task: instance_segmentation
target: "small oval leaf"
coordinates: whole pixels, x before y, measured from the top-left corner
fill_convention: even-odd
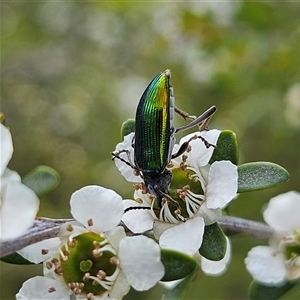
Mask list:
[[[287,283],[281,287],[277,287],[265,286],[255,281],[254,281],[250,284],[249,289],[249,293],[250,299],[255,300],[266,300],[264,299],[272,300],[276,300],[290,290],[295,284],[291,283]]]
[[[173,250],[167,249],[161,249],[161,260],[165,268],[165,274],[161,281],[171,281],[184,278],[193,272],[197,266],[197,262],[195,258],[184,253]]]
[[[218,224],[217,223],[213,223],[213,224],[205,226],[205,230],[204,232],[202,244],[199,250],[199,253],[207,259],[210,260],[215,261],[219,261],[224,258],[226,251],[227,245],[227,241],[225,236],[222,230]]]
[[[38,166],[22,178],[22,181],[24,184],[35,192],[37,196],[41,197],[48,193],[55,188],[56,188],[59,183],[60,179],[60,177],[57,171],[47,166],[40,165],[42,166]]]
[[[35,264],[29,261],[19,254],[15,252],[15,253],[10,254],[6,256],[2,257],[1,258],[2,261],[7,263],[20,265],[24,265]]]
[[[135,119],[128,119],[127,121],[123,122],[123,124],[121,126],[121,138],[124,139],[124,137],[132,132],[135,132]]]
[[[233,164],[237,165],[238,161],[238,146],[236,134],[232,131],[228,130],[223,130],[220,135],[218,139],[217,144],[209,163],[211,164],[216,161],[227,160],[231,161]]]
[[[289,180],[289,173],[282,167],[274,163],[268,162],[255,162],[251,163],[248,163],[238,166],[238,193],[251,191],[264,189],[276,186],[280,184]]]

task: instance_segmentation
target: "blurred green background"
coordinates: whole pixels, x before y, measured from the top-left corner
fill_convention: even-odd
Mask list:
[[[132,187],[117,171],[110,154],[120,140],[120,126],[123,121],[134,116],[137,103],[148,82],[159,72],[169,67],[172,71],[172,82],[175,92],[177,106],[197,116],[213,104],[219,109],[210,124],[210,128],[231,129],[237,133],[240,146],[240,163],[255,161],[270,161],[280,164],[290,172],[291,178],[288,183],[272,189],[242,195],[230,205],[229,210],[233,215],[262,221],[262,208],[272,196],[292,189],[299,190],[300,102],[300,4],[295,2],[260,2],[236,1],[214,2],[144,2],[140,1],[72,2],[43,2],[1,2],[1,110],[6,114],[6,125],[10,127],[14,142],[14,154],[9,166],[23,176],[38,165],[44,164],[54,168],[61,174],[61,182],[57,189],[41,201],[39,215],[58,218],[70,218],[69,201],[72,192],[87,184],[98,184],[115,190],[125,198],[132,198]],[[248,236],[236,235],[231,238],[233,245],[233,259],[228,271],[220,277],[207,277],[201,273],[188,291],[185,299],[247,299],[247,288],[252,278],[245,270],[243,260],[250,248],[260,242]],[[17,266],[1,263],[1,290],[0,299],[12,299],[26,279],[42,273],[42,266]],[[157,287],[148,292],[140,293],[131,292],[125,299],[160,299],[161,289]],[[177,117],[175,123],[177,127],[185,123]]]

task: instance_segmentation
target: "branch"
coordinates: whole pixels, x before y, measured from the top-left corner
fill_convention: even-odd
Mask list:
[[[245,233],[249,234],[258,239],[269,239],[272,235],[275,232],[268,225],[260,222],[229,216],[224,216],[220,218],[219,217],[218,223],[224,231],[225,233],[228,232],[234,232]]]
[[[23,235],[13,240],[7,241],[2,243],[0,247],[0,258],[13,253],[25,247],[38,242],[55,237],[57,236],[62,226],[66,223],[75,220],[71,219],[60,219],[40,218],[34,221],[34,225]],[[263,223],[230,216],[222,217],[218,220],[218,223],[222,228],[225,232],[240,232],[249,234],[258,239],[267,239],[271,237],[273,230],[267,225]],[[124,227],[127,235],[135,235],[131,232],[128,229],[121,223],[120,225]]]
[[[55,237],[57,236],[63,224],[67,222],[73,221],[73,219],[57,219],[43,218],[39,218],[35,220],[35,221],[32,227],[27,230],[25,234],[15,239],[7,241],[2,243],[0,249],[0,258],[13,253],[25,247],[38,242]]]

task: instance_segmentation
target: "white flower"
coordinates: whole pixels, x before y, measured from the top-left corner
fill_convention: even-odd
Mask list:
[[[55,240],[48,242],[48,247],[46,252],[42,241],[39,246],[29,246],[18,253],[31,260],[38,262],[41,258],[41,248],[48,255],[44,265],[44,277],[36,277],[25,282],[17,295],[17,299],[48,299],[45,295],[49,295],[49,299],[58,299],[52,296],[53,279],[61,283],[55,285],[55,292],[59,293],[61,299],[69,299],[70,294],[75,295],[76,299],[120,299],[129,292],[130,286],[139,291],[147,290],[156,284],[164,274],[164,268],[160,260],[160,248],[154,241],[144,236],[126,237],[123,227],[119,226],[123,212],[122,198],[114,191],[97,186],[87,186],[73,193],[70,201],[72,214],[76,222],[68,223],[62,230],[60,235],[61,241],[56,249],[55,254],[49,257],[49,253],[55,251]],[[36,280],[41,281],[41,288],[30,288],[37,285]],[[37,257],[33,258],[32,251],[37,252]]]
[[[13,147],[11,135],[8,129],[2,124],[0,124],[1,144],[1,166],[0,183],[1,187],[0,196],[0,241],[10,240],[16,238],[24,233],[27,229],[33,225],[39,206],[39,200],[33,191],[21,183],[21,178],[17,173],[6,168],[13,154]]]
[[[300,278],[300,217],[300,193],[295,191],[291,191],[279,195],[271,199],[263,215],[266,222],[275,232],[273,236],[270,240],[270,246],[258,246],[251,249],[245,261],[246,267],[255,280],[263,284],[270,286],[280,286],[286,283],[287,280],[295,280]]]
[[[214,148],[212,147],[207,148],[200,138],[192,139],[195,135],[199,135],[199,133],[193,133],[188,135],[182,139],[179,144],[174,146],[173,154],[177,151],[184,142],[191,140],[189,143],[190,148],[182,156],[172,159],[169,169],[172,171],[173,177],[170,190],[174,190],[173,185],[173,181],[177,182],[183,178],[190,187],[176,187],[177,196],[176,200],[180,203],[185,220],[182,222],[174,212],[174,205],[168,201],[162,202],[162,206],[157,213],[155,197],[147,193],[143,184],[136,186],[137,188],[134,194],[136,201],[128,200],[123,201],[125,208],[125,213],[122,220],[130,230],[136,233],[143,232],[153,229],[155,237],[159,239],[159,243],[162,248],[167,248],[172,249],[190,254],[196,253],[202,244],[202,239],[205,225],[209,225],[217,221],[221,214],[221,209],[225,207],[236,195],[237,191],[237,167],[228,161],[219,161],[215,162],[210,165],[208,164],[213,152]],[[134,157],[132,143],[133,133],[125,137],[124,141],[117,146],[116,150],[128,150],[120,155],[123,160],[115,159],[116,164],[122,174],[128,181],[135,182],[142,182],[141,176],[135,176],[130,164],[133,165]],[[208,142],[215,145],[221,132],[218,130],[211,130],[200,133],[203,138]],[[129,160],[129,165],[123,162]]]

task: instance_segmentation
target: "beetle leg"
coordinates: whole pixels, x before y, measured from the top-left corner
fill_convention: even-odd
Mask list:
[[[217,110],[216,106],[212,106],[212,107],[205,111],[204,113],[197,117],[188,115],[188,114],[175,107],[174,110],[175,108],[176,113],[177,113],[185,119],[192,119],[193,121],[186,125],[179,128],[175,130],[175,133],[191,128],[197,125],[199,129],[199,131],[206,130],[209,122],[211,118],[216,111]]]
[[[192,116],[190,115],[186,112],[182,110],[175,106],[174,105],[174,109],[177,114],[182,118],[185,120],[189,119],[191,120],[195,120],[196,118],[196,116]]]

